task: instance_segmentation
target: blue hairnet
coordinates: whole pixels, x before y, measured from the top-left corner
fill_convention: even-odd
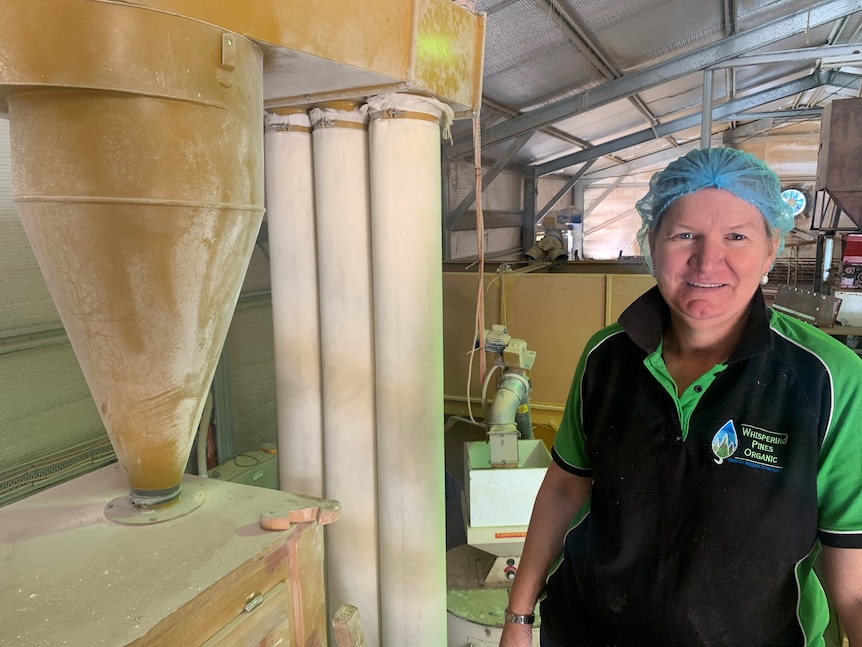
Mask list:
[[[710,148],[694,150],[672,162],[663,170],[652,176],[648,193],[635,205],[642,219],[642,226],[638,236],[643,254],[649,263],[648,233],[656,228],[663,214],[674,200],[705,188],[716,188],[726,190],[757,208],[779,240],[779,254],[784,246],[784,235],[793,228],[794,221],[791,207],[782,199],[780,182],[776,174],[762,161],[749,153],[734,148]]]

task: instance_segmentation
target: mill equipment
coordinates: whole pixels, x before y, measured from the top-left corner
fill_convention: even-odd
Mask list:
[[[548,214],[541,220],[544,234],[525,254],[528,261],[535,262],[549,262],[553,268],[557,268],[563,265],[569,260],[577,260],[582,258],[583,236],[582,216],[581,212],[573,207],[567,207]]]
[[[483,18],[446,0],[395,0],[288,6],[277,0],[202,3],[191,0],[0,0],[0,12],[9,28],[0,46],[0,117],[9,117],[14,204],[118,461],[0,508],[0,561],[4,564],[0,601],[4,611],[2,638],[22,647],[69,644],[107,647],[161,645],[320,647],[328,642],[330,582],[358,570],[343,550],[330,549],[344,519],[337,501],[186,475],[184,470],[264,217],[266,174],[284,169],[264,159],[264,112],[327,102],[414,90],[443,104],[479,110]],[[386,624],[386,644],[417,644],[409,632],[442,636],[445,599],[443,578],[426,587],[400,577],[403,554],[444,557],[442,518],[418,530],[401,522],[416,507],[381,504],[389,536],[401,539],[383,546],[367,542],[386,570],[363,561],[362,583],[396,582],[355,604]],[[439,153],[440,119],[384,105],[368,116],[372,126],[342,129],[361,138],[362,158],[388,159],[405,125],[419,124],[428,149]],[[414,194],[421,181],[403,182],[379,170],[371,179],[357,170],[348,178],[378,201],[374,222],[397,235],[400,230],[382,216],[409,212],[391,186],[408,186]],[[400,476],[395,444],[378,452],[382,477]],[[443,488],[414,469],[410,486],[424,488],[412,501],[426,501]],[[381,302],[376,324],[401,315],[402,294]],[[401,277],[375,291],[376,296],[408,284],[410,297],[425,284]],[[423,452],[425,469],[442,480],[442,450],[438,465]],[[309,128],[283,121],[282,132],[308,137]],[[429,182],[431,196],[423,202],[439,211],[439,186]],[[351,472],[334,459],[326,466],[337,475]],[[439,282],[439,252],[428,265]],[[377,621],[364,628],[377,644]],[[324,577],[324,525],[327,529],[327,573]],[[418,441],[406,450],[431,437],[416,425]],[[417,169],[400,155],[396,168]],[[436,304],[430,284],[423,302]],[[406,603],[423,604],[418,612],[405,611]],[[425,153],[413,137],[410,152]],[[389,403],[381,389],[377,410]],[[314,248],[313,234],[298,242]],[[273,240],[272,256],[283,251]]]
[[[0,48],[0,109],[9,113],[15,206],[119,462],[33,495],[0,510],[0,559],[3,563],[4,638],[18,645],[227,645],[265,641],[302,646],[326,637],[327,617],[323,584],[323,525],[338,518],[337,503],[184,475],[185,466],[263,216],[262,51],[249,39],[202,22],[124,3],[59,0],[49,3],[0,2],[5,19],[16,26]]]
[[[464,513],[467,545],[449,551],[447,570],[450,578],[449,601],[449,647],[488,647],[498,644],[508,597],[508,588],[516,575],[534,501],[552,457],[543,441],[533,436],[529,400],[531,388],[530,371],[535,360],[535,352],[528,350],[525,340],[510,337],[505,326],[495,325],[485,334],[485,350],[496,359],[483,382],[482,396],[487,440],[464,442]],[[491,379],[499,371],[496,394],[490,405],[484,408],[486,392]],[[538,622],[534,630],[534,643],[538,645]]]

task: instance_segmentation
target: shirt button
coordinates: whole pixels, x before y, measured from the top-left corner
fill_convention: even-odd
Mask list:
[[[700,385],[695,385],[694,387],[694,391],[697,393],[701,393],[703,391],[703,387]]]

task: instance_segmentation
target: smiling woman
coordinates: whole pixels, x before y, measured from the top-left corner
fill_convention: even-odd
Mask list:
[[[707,188],[676,200],[668,209],[659,226],[650,236],[650,247],[658,286],[679,324],[721,336],[728,331],[721,326],[731,326],[738,321],[762,279],[774,262],[778,239],[773,237],[758,209],[726,190]]]
[[[656,229],[650,233],[649,241],[658,289],[670,308],[671,323],[664,335],[663,359],[681,394],[695,379],[712,366],[727,359],[741,336],[750,302],[762,280],[773,264],[778,243],[758,209],[749,203],[722,189],[706,188],[678,199],[669,206]]]
[[[779,179],[760,159],[736,149],[715,148],[693,151],[672,163],[651,180],[649,193],[636,205],[643,221],[640,238],[644,255],[652,265],[660,293],[669,307],[670,324],[664,332],[662,358],[681,395],[693,381],[711,367],[727,359],[741,338],[751,298],[766,279],[786,234],[794,226],[790,209],[782,197]]]
[[[766,308],[760,287],[792,222],[775,174],[753,156],[730,148],[692,151],[652,178],[649,194],[637,204],[643,220],[642,243],[654,266],[657,285],[625,309],[618,322],[594,334],[581,356],[553,449],[553,461],[537,496],[512,594],[500,647],[529,647],[531,633],[524,628],[540,595],[542,647],[645,644],[688,645],[820,645],[831,614],[813,563],[821,556],[824,585],[852,643],[862,645],[862,498],[857,496],[862,478],[862,362],[856,354],[812,326]]]

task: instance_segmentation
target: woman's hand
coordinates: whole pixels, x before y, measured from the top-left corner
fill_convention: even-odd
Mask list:
[[[504,624],[500,643],[498,647],[532,647],[532,625],[520,624],[508,622]]]

